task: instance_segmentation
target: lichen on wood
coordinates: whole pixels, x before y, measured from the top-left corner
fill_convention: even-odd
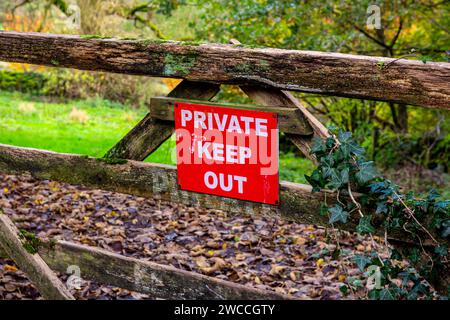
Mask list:
[[[18,234],[19,238],[21,238],[23,242],[23,246],[27,251],[28,253],[32,254],[36,254],[38,251],[41,244],[41,242],[39,238],[34,234],[23,229],[20,229]]]
[[[165,55],[164,64],[165,62],[164,71],[164,76],[184,76],[189,74],[191,69],[194,65],[198,56],[194,53],[186,55],[181,55],[169,53]]]

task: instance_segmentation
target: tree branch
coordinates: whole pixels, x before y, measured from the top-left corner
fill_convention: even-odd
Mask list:
[[[399,26],[397,31],[389,46],[391,49],[392,51],[392,47],[393,48],[395,44],[398,39],[403,27],[403,22],[401,18],[400,18],[399,22]]]
[[[355,29],[377,44],[388,50],[391,50],[391,48],[385,43],[374,37],[368,33],[367,32],[356,25],[353,25]]]

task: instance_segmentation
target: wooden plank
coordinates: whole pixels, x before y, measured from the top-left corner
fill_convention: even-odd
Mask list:
[[[0,31],[0,60],[10,62],[18,62],[60,67],[65,67],[140,75],[180,78],[195,81],[242,85],[255,85],[282,89],[365,99],[382,100],[434,108],[450,109],[450,64],[412,60],[351,55],[347,54],[262,48],[258,49],[247,48],[239,45],[203,44],[199,45],[190,43],[107,39],[84,39],[78,36],[35,33],[24,33]]]
[[[223,104],[208,102],[208,105],[218,107],[233,108],[245,110],[250,110],[277,113],[278,115],[278,122],[280,131],[289,133],[305,135],[309,135],[313,133],[312,128],[302,115],[300,110],[297,108],[291,108],[272,106],[245,105],[233,104]],[[151,99],[150,106],[150,112],[151,116],[159,120],[174,121],[174,107],[175,103],[179,102],[199,104],[205,104],[204,101],[182,99],[163,97],[155,97]]]
[[[43,246],[39,253],[52,269],[64,273],[71,264],[79,267],[81,272],[80,278],[97,282],[151,295],[153,297],[167,299],[205,299],[209,300],[238,299],[262,299],[266,300],[279,299],[293,299],[287,296],[270,291],[262,290],[207,276],[194,272],[185,271],[174,267],[128,257],[100,249],[63,241],[59,241],[55,244]]]
[[[49,151],[27,148],[9,146],[0,144],[0,172],[11,174],[29,173],[37,178],[59,181],[150,198],[159,199],[188,205],[221,210],[237,214],[280,216],[300,223],[327,226],[329,218],[320,214],[321,205],[325,202],[332,204],[336,201],[336,193],[325,191],[312,193],[311,186],[287,182],[280,182],[280,206],[275,206],[187,191],[178,189],[176,168],[172,166],[130,160],[125,163],[108,163],[108,160],[70,154],[62,154]],[[348,223],[336,226],[353,232],[360,217],[356,214],[349,217]],[[399,235],[391,234],[394,239],[407,240],[412,237],[407,233],[400,233]],[[382,226],[378,226],[382,235],[384,230]]]
[[[124,163],[110,164],[104,159],[98,159],[85,156],[57,153],[49,151],[27,148],[9,146],[0,144],[0,172],[12,174],[30,173],[36,178],[60,181],[139,196],[181,203],[192,206],[200,206],[206,208],[222,210],[238,214],[251,214],[280,215],[288,219],[307,224],[328,225],[328,219],[318,213],[321,203],[326,199],[332,204],[334,195],[326,192],[312,193],[310,186],[286,182],[280,182],[280,206],[272,206],[240,200],[209,195],[180,190],[177,183],[177,172],[174,166],[155,164],[129,160]],[[352,225],[356,220],[350,219],[350,222],[343,227],[353,230]]]
[[[12,259],[22,271],[24,271],[45,299],[54,300],[74,300],[73,296],[37,253],[32,254],[25,249],[24,244],[26,244],[25,240],[21,239],[19,231],[8,217],[0,211],[0,245],[3,249],[8,257]]]
[[[149,113],[123,138],[112,148],[105,155],[106,158],[124,159],[129,159],[142,161],[155,150],[165,141],[171,136],[174,131],[173,123],[162,121],[153,117]],[[213,98],[220,89],[220,85],[214,84],[194,82],[184,80],[169,93],[168,97],[191,98],[201,100],[209,100]]]

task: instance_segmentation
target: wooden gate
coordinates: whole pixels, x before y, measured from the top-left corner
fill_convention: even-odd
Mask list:
[[[251,109],[275,112],[279,115],[281,131],[311,160],[316,161],[309,153],[313,137],[328,137],[328,131],[288,90],[394,102],[433,108],[450,109],[450,65],[446,63],[435,63],[341,54],[273,49],[249,49],[235,41],[228,45],[223,45],[108,39],[84,39],[78,36],[7,32],[0,31],[0,60],[70,68],[183,79],[167,96],[152,99],[149,113],[101,159],[34,149],[0,145],[0,172],[14,174],[27,172],[38,178],[60,181],[113,191],[236,213],[276,215],[301,223],[327,225],[329,219],[319,214],[320,205],[328,194],[328,203],[333,198],[328,191],[312,193],[310,186],[288,182],[280,182],[280,206],[273,206],[185,191],[178,188],[176,169],[170,166],[141,162],[174,133],[172,105],[174,101],[209,101],[219,92],[221,84],[236,84],[257,104]],[[69,265],[79,265],[84,278],[164,298],[199,299],[286,299],[290,297],[276,293],[260,290],[170,267],[126,257],[99,249],[62,241],[42,243],[36,254],[30,254],[22,245],[33,240],[20,233],[5,215],[0,215],[0,248],[24,270],[46,298],[73,299],[71,295],[49,269],[65,272]],[[414,241],[408,233],[389,235],[401,246]],[[341,227],[353,231],[357,220],[352,220]],[[442,277],[442,281],[449,283],[448,275]],[[250,106],[234,106],[246,109]]]

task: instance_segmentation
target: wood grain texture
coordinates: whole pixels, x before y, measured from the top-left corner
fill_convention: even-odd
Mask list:
[[[8,217],[0,211],[0,247],[3,247],[4,255],[12,259],[23,272],[25,272],[28,277],[33,283],[44,298],[50,300],[74,300],[74,298],[70,292],[46,264],[39,254],[30,254],[24,247],[24,243],[19,237],[19,231]]]
[[[302,115],[300,110],[296,108],[288,108],[281,106],[267,106],[249,105],[227,104],[212,103],[208,101],[207,105],[218,107],[233,108],[243,110],[248,110],[268,112],[276,113],[278,116],[278,125],[281,132],[305,135],[309,135],[313,133],[312,128]],[[151,99],[150,106],[150,112],[151,116],[159,120],[174,121],[174,107],[175,103],[205,104],[205,102],[194,100],[188,100],[175,98],[161,97],[155,97]]]
[[[100,159],[70,154],[63,154],[42,150],[4,145],[0,144],[0,172],[11,174],[29,173],[36,178],[60,181],[85,186],[150,198],[159,199],[188,205],[220,210],[236,214],[279,216],[301,223],[328,226],[328,217],[319,214],[321,206],[324,201],[332,205],[336,200],[336,194],[330,191],[312,192],[311,186],[284,181],[280,183],[280,205],[276,206],[217,196],[186,191],[178,188],[176,168],[172,166],[131,160],[121,164],[108,164],[104,159]],[[357,214],[350,216],[348,223],[335,226],[346,230],[354,231],[359,218]],[[406,232],[399,235],[391,235],[400,240],[407,240],[409,236]]]
[[[142,161],[159,147],[165,141],[171,136],[174,131],[174,126],[172,122],[165,121],[152,117],[149,112],[131,131],[106,153],[105,158],[128,159]],[[169,97],[189,98],[201,100],[208,100],[213,98],[220,89],[220,85],[207,83],[201,83],[184,80],[179,84],[169,93]]]
[[[18,62],[60,67],[162,77],[180,78],[195,81],[243,85],[253,85],[339,96],[388,101],[434,108],[450,109],[450,64],[400,59],[351,55],[347,54],[288,50],[264,48],[260,49],[252,49],[237,45],[203,44],[199,45],[186,43],[107,39],[84,39],[77,36],[31,33],[24,33],[0,31],[0,60],[10,62]]]
[[[39,253],[51,268],[64,273],[70,265],[77,265],[80,269],[82,279],[89,280],[147,294],[153,297],[167,299],[200,299],[210,300],[251,299],[271,300],[276,299],[292,299],[287,296],[270,291],[262,290],[207,276],[197,273],[183,270],[173,267],[128,257],[100,249],[63,241],[59,241],[56,245],[48,246],[43,246]]]
[[[206,208],[222,210],[237,214],[249,214],[278,215],[301,223],[310,224],[327,225],[329,219],[319,214],[320,204],[327,198],[330,203],[334,197],[332,193],[323,192],[319,193],[311,193],[311,186],[286,182],[280,182],[280,206],[274,206],[234,199],[180,190],[177,183],[177,172],[174,166],[148,163],[130,160],[122,164],[107,164],[105,160],[70,154],[62,154],[49,151],[27,148],[9,146],[0,144],[0,172],[14,174],[29,173],[37,178],[53,180],[146,197],[181,203],[191,206],[200,206]],[[352,220],[344,227],[352,230]]]

